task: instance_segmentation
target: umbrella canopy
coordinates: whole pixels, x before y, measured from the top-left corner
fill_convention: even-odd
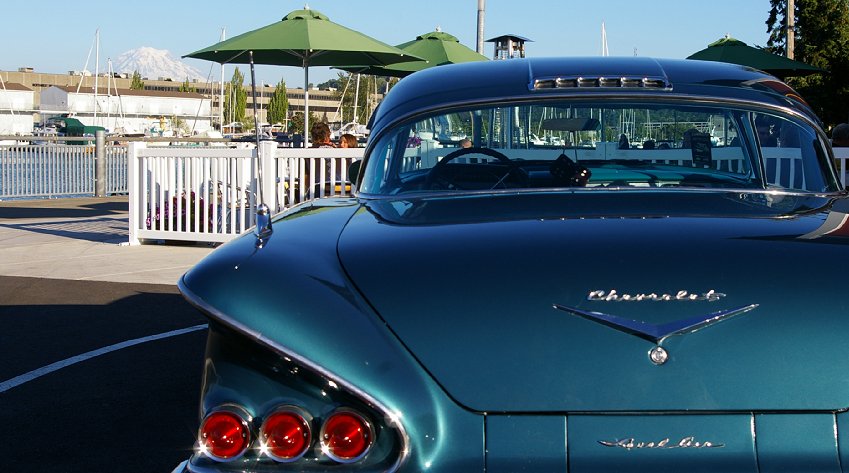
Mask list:
[[[315,10],[305,9],[291,12],[280,21],[226,40],[184,56],[224,63],[282,65],[303,67],[305,80],[305,135],[308,135],[308,88],[308,71],[310,66],[387,65],[399,62],[422,60],[417,57],[358,32],[333,22],[325,15]]]
[[[771,53],[763,49],[749,46],[745,43],[728,36],[712,43],[706,48],[691,55],[686,59],[691,59],[723,62],[743,65],[762,70],[781,78],[793,76],[802,76],[822,72],[823,70],[810,65]]]
[[[358,67],[341,67],[346,71],[376,75],[399,77],[404,77],[414,72],[431,67],[448,64],[487,60],[488,58],[459,43],[457,37],[438,30],[417,36],[415,40],[397,45],[397,48],[409,54],[423,58],[427,61],[414,61],[398,63],[387,66],[376,66],[358,65]]]

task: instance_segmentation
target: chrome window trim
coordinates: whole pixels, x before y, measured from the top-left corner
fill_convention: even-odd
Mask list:
[[[710,95],[698,96],[680,93],[662,93],[657,89],[640,89],[643,93],[635,93],[633,88],[614,89],[610,88],[599,89],[600,93],[588,93],[589,88],[576,88],[572,89],[547,89],[547,94],[527,94],[488,98],[477,100],[461,100],[445,103],[438,107],[417,110],[403,114],[381,126],[377,134],[371,134],[364,154],[367,159],[376,143],[382,139],[383,135],[403,123],[458,109],[466,109],[472,107],[494,106],[500,103],[507,103],[514,105],[555,100],[565,100],[588,101],[616,99],[625,100],[638,100],[655,101],[659,103],[672,103],[685,101],[692,105],[705,104],[722,104],[735,105],[750,110],[762,109],[792,115],[817,129],[819,125],[791,107],[734,98]]]
[[[562,194],[579,193],[589,194],[598,193],[654,193],[659,192],[659,188],[567,188],[525,189],[497,189],[450,191],[430,191],[410,192],[402,194],[375,194],[358,192],[357,197],[364,200],[377,201],[389,201],[434,198],[447,198],[465,196],[547,194],[558,193]],[[710,189],[711,188],[662,188],[662,193],[678,193],[685,194],[690,193],[709,194],[718,193],[774,195],[829,198],[833,198],[847,194],[846,190],[837,190],[833,192],[818,192],[791,190],[732,188]]]

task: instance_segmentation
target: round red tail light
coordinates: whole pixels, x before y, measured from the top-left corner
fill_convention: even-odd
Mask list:
[[[311,443],[311,432],[308,421],[297,412],[290,410],[281,410],[271,414],[264,422],[261,428],[261,436],[265,452],[273,459],[280,462],[288,462],[296,460],[303,456],[309,448]]]
[[[250,432],[246,421],[238,414],[228,411],[216,411],[208,415],[203,421],[200,428],[199,443],[201,451],[211,458],[218,461],[228,461],[239,457],[246,451],[250,441]]]
[[[362,459],[367,453],[373,442],[373,433],[371,425],[360,415],[351,411],[344,410],[333,413],[323,424],[321,434],[322,452],[333,460],[340,463],[350,463]]]

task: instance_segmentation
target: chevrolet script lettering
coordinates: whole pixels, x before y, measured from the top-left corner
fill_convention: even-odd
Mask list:
[[[655,301],[705,301],[712,302],[717,301],[726,296],[726,294],[710,290],[704,293],[692,293],[685,290],[681,290],[674,294],[665,293],[661,294],[653,293],[621,294],[614,289],[608,291],[602,290],[595,290],[590,292],[587,297],[588,301],[622,302]]]
[[[719,443],[715,443],[707,441],[703,442],[696,441],[694,436],[683,437],[679,442],[673,442],[668,438],[655,442],[647,442],[637,441],[633,438],[629,438],[611,441],[599,440],[598,443],[606,447],[617,448],[622,448],[627,450],[638,449],[674,449],[691,448],[695,449],[722,448],[726,445]]]

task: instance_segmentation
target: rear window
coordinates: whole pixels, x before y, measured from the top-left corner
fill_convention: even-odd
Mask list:
[[[369,194],[398,194],[416,192],[459,192],[503,190],[580,188],[593,189],[630,188],[684,188],[769,189],[808,192],[836,191],[837,185],[827,161],[827,152],[813,127],[793,117],[751,109],[672,103],[663,104],[603,101],[599,102],[508,104],[446,112],[412,120],[384,133],[371,150],[360,191]]]

